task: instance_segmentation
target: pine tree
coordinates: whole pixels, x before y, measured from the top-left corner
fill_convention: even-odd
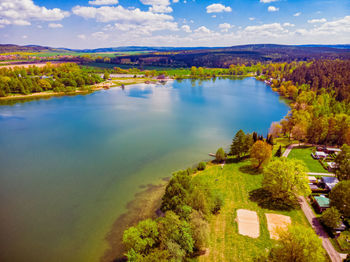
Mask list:
[[[282,155],[282,149],[281,145],[280,145],[276,153],[275,154],[276,157],[281,157]]]

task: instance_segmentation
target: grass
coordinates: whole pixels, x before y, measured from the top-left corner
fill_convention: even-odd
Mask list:
[[[304,162],[306,166],[309,170],[310,172],[321,173],[328,173],[328,171],[324,169],[322,165],[320,164],[318,160],[313,159],[311,156],[312,150],[316,148],[312,147],[297,147],[299,148],[294,148],[290,153],[288,157],[298,159]]]
[[[299,142],[295,140],[291,140],[286,137],[281,137],[279,138],[275,138],[274,140],[273,155],[276,153],[280,145],[282,148],[282,154],[283,154],[287,147],[291,144],[297,143]]]
[[[341,233],[337,240],[338,243],[341,249],[340,251],[343,252],[350,252],[350,231],[345,231]]]
[[[266,254],[276,241],[270,239],[267,227],[265,213],[269,212],[282,214],[290,216],[293,224],[301,224],[309,227],[309,225],[303,213],[300,209],[293,209],[288,211],[272,210],[267,208],[263,208],[256,202],[254,202],[250,196],[253,192],[258,192],[261,187],[262,179],[262,174],[251,172],[250,164],[247,160],[243,162],[226,164],[222,170],[220,166],[212,166],[201,172],[194,177],[194,181],[200,183],[203,188],[221,192],[224,196],[225,202],[223,207],[219,214],[212,217],[210,221],[210,236],[209,251],[198,259],[200,261],[252,261],[256,258]],[[236,216],[236,210],[241,208],[256,211],[259,217],[260,223],[260,237],[255,239],[244,236],[238,234],[238,227],[235,220]]]

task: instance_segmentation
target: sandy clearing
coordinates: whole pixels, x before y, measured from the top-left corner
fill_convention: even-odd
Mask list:
[[[283,230],[287,230],[288,227],[291,223],[291,218],[288,216],[276,214],[268,213],[266,213],[266,214],[268,229],[270,233],[270,237],[271,239],[278,240],[279,238],[278,231],[282,229]]]
[[[260,227],[259,220],[258,216],[256,212],[244,209],[238,209],[237,212],[237,216],[238,228],[239,234],[247,236],[254,238],[258,238],[260,234]]]

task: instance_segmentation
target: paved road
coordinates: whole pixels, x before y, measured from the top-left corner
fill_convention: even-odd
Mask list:
[[[335,174],[333,173],[319,173],[309,172],[308,175],[313,176],[317,175],[318,176],[331,176],[335,177]]]
[[[324,247],[332,261],[333,262],[341,262],[342,260],[340,255],[334,248],[331,242],[330,242],[328,234],[325,232],[322,226],[319,222],[309,205],[304,197],[299,197],[299,202],[304,213],[307,219],[319,237],[321,238],[323,247]]]
[[[302,209],[306,217],[311,225],[314,229],[318,236],[321,238],[323,247],[324,247],[332,261],[333,262],[340,262],[342,261],[341,254],[336,251],[333,246],[329,239],[329,237],[327,233],[326,233],[313,212],[311,208],[304,197],[299,197],[299,201]],[[283,157],[288,157],[289,154],[291,150],[295,147],[299,146],[299,144],[292,144],[290,145],[289,145],[285,152],[284,151]]]

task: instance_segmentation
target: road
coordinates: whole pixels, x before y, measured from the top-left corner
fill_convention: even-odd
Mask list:
[[[342,254],[338,253],[334,248],[331,242],[330,242],[328,234],[325,231],[322,226],[319,222],[311,208],[308,204],[305,198],[301,196],[300,198],[299,196],[299,202],[304,213],[307,219],[317,234],[321,239],[322,240],[322,244],[324,248],[333,262],[341,262],[342,260]],[[295,147],[299,146],[299,144],[292,144],[288,146],[288,147],[282,156],[287,158],[291,150]]]

